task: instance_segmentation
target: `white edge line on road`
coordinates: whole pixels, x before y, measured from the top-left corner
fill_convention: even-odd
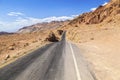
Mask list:
[[[78,67],[76,59],[74,53],[73,49],[71,45],[71,43],[69,43],[72,54],[74,62],[76,72],[77,80],[81,80],[81,79]]]

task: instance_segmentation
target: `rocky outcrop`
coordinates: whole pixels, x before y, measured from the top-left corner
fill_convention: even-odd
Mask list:
[[[57,38],[55,34],[56,33],[50,32],[48,36],[45,40],[46,41],[54,42],[58,42],[59,40],[58,36]]]

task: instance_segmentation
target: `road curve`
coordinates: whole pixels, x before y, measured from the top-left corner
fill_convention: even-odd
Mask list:
[[[0,80],[95,80],[95,78],[91,72],[89,70],[86,63],[83,58],[81,54],[80,53],[79,48],[75,45],[68,42],[67,43],[65,37],[66,32],[64,32],[62,38],[60,42],[50,44],[43,47],[23,57],[8,65],[3,68],[0,69]]]

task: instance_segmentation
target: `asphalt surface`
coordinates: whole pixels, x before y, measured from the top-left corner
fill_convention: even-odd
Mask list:
[[[79,49],[76,45],[72,44],[71,43],[66,41],[65,36],[66,38],[65,31],[60,42],[53,43],[45,46],[23,57],[12,63],[8,65],[3,68],[0,69],[0,80],[95,80],[94,74],[90,71],[83,57],[80,53]]]

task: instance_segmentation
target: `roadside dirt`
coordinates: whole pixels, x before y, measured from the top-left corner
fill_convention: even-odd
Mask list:
[[[77,44],[79,47],[82,53],[85,57],[87,60],[89,64],[89,66],[94,73],[97,79],[100,80],[120,80],[120,57],[119,59],[120,55],[120,28],[118,27],[114,28],[113,28],[105,30],[99,30],[95,31],[94,35],[92,35],[92,39],[86,42],[81,43],[77,43]],[[89,37],[91,36],[90,34]]]

